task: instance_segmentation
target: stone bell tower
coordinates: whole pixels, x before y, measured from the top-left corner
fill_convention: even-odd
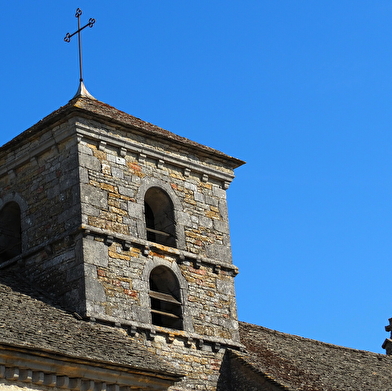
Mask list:
[[[226,349],[240,347],[239,341],[234,282],[237,268],[232,264],[226,196],[226,191],[234,176],[233,170],[244,163],[220,152],[176,135],[118,110],[82,93],[68,103],[0,148],[0,268],[15,268],[22,278],[31,280],[57,304],[77,314],[86,321],[98,322],[123,328],[129,335],[179,365],[188,374],[185,383],[190,390],[203,376],[207,389],[214,389],[219,373],[219,363]]]

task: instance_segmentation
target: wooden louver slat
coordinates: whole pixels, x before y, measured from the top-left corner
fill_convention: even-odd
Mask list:
[[[153,291],[149,290],[151,291],[149,293],[150,297],[163,301],[181,305],[181,303],[172,296],[161,292]]]
[[[169,317],[171,318],[180,319],[180,317],[172,313],[160,311],[159,310],[151,309],[151,312],[157,314]]]
[[[168,237],[172,236],[169,233],[162,231],[157,230],[150,228],[148,228],[147,226],[146,231],[161,235]]]

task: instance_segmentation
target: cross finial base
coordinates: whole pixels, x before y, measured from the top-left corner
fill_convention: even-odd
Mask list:
[[[78,90],[77,91],[73,98],[84,97],[95,100],[97,99],[95,98],[89,93],[84,84],[83,81],[80,81]]]

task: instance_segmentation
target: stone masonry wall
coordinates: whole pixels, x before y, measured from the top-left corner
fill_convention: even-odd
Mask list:
[[[191,344],[189,347],[185,347],[181,342],[175,339],[171,343],[169,338],[157,337],[152,341],[147,341],[148,349],[155,354],[162,357],[178,367],[185,373],[185,378],[178,384],[169,388],[170,391],[188,391],[193,390],[216,391],[220,382],[222,362],[224,357],[225,349],[214,350],[209,346],[201,346],[196,343]]]
[[[209,159],[199,159],[185,150],[176,149],[170,144],[156,143],[137,134],[129,133],[121,139],[122,132],[94,123],[78,123],[84,134],[99,132],[100,137],[84,138],[79,145],[79,151],[83,223],[119,234],[132,235],[139,238],[145,238],[144,207],[144,195],[148,188],[154,186],[160,187],[168,193],[174,203],[177,225],[178,248],[198,255],[219,260],[226,263],[232,263],[226,199],[227,177],[232,174],[232,170]],[[103,141],[102,134],[112,136],[108,141]],[[193,169],[196,160],[198,172]]]
[[[183,260],[174,255],[168,254],[151,250],[147,253],[138,247],[132,247],[124,251],[122,244],[116,241],[108,246],[104,239],[92,236],[84,240],[86,280],[88,285],[87,302],[88,315],[110,321],[136,325],[143,328],[151,328],[151,322],[149,296],[149,273],[156,266],[163,265],[169,268],[179,277],[182,293],[184,324],[185,331],[195,334],[194,338],[216,337],[216,341],[233,340],[238,340],[236,305],[232,270],[216,270],[208,264],[197,265],[187,259]]]
[[[143,343],[154,353],[169,361],[187,374],[185,380],[170,390],[216,390],[223,356],[228,346],[238,348],[239,342],[234,282],[237,269],[232,263],[229,233],[226,192],[233,171],[223,163],[210,157],[204,157],[170,144],[149,139],[142,135],[79,119],[77,126],[79,135],[83,135],[79,143],[82,214],[82,222],[85,233],[83,245],[86,279],[86,314],[91,320],[114,324],[127,329],[129,334]],[[176,330],[151,325],[149,289],[149,276],[152,269],[159,265],[167,266],[177,276],[181,289],[184,330]],[[162,188],[170,197],[174,206],[177,243],[175,248],[147,241],[144,211],[144,195],[151,186]]]
[[[75,247],[82,246],[77,231],[80,226],[80,200],[76,138],[72,136],[72,126],[67,123],[52,129],[47,129],[13,148],[3,147],[0,151],[0,209],[11,200],[17,202],[21,208],[22,234],[22,253],[13,267],[19,267],[21,275],[33,280],[41,288],[54,296],[65,305],[72,303],[82,303],[83,270],[81,266],[81,259],[75,256]]]
[[[99,131],[99,138],[84,137],[79,143],[82,213],[82,222],[92,238],[85,238],[83,246],[88,288],[86,292],[88,313],[94,317],[108,317],[147,324],[151,323],[149,311],[148,284],[149,273],[153,267],[162,264],[172,269],[183,285],[185,329],[203,335],[236,340],[237,330],[237,319],[234,288],[235,267],[231,264],[231,255],[226,198],[223,179],[219,182],[220,171],[205,159],[202,166],[215,173],[215,177],[190,170],[186,151],[173,151],[173,146],[161,144],[156,144],[132,133],[127,134],[125,146],[121,133],[114,129],[100,125],[98,129],[81,121],[77,126],[85,132],[88,125],[90,135]],[[177,248],[171,248],[146,241],[144,195],[151,186],[159,187],[167,192],[173,202],[176,222]],[[166,160],[153,158],[157,149],[164,152]],[[115,135],[110,143],[102,141],[102,135]],[[177,159],[176,164],[166,162],[173,154]]]

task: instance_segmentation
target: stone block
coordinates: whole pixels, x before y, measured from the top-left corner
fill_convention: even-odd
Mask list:
[[[135,197],[135,189],[121,184],[118,186],[118,190],[119,194],[127,196],[132,198]]]
[[[81,143],[78,146],[79,153],[83,155],[93,156],[93,152],[90,147]]]
[[[86,296],[87,300],[91,303],[102,303],[106,302],[106,296],[105,291],[103,287],[97,279],[97,270],[96,266],[92,265],[85,264],[84,268],[85,272],[85,284]]]
[[[195,201],[202,202],[206,201],[205,200],[204,195],[201,193],[195,191],[194,193],[194,197]]]
[[[84,263],[94,265],[101,267],[108,267],[108,253],[107,246],[104,242],[100,242],[90,239],[86,238],[83,242],[83,253]]]
[[[122,169],[115,167],[111,167],[111,172],[113,177],[121,179],[124,177],[124,173],[123,169]]]
[[[79,162],[80,166],[88,169],[91,170],[99,172],[101,171],[101,163],[99,159],[94,156],[87,155],[83,154],[79,154]]]
[[[79,179],[81,183],[85,183],[85,184],[89,183],[89,178],[88,169],[83,167],[80,167],[79,170]]]
[[[106,210],[108,205],[107,202],[107,193],[104,191],[97,191],[97,189],[89,185],[85,184],[81,184],[81,200],[86,203]]]

